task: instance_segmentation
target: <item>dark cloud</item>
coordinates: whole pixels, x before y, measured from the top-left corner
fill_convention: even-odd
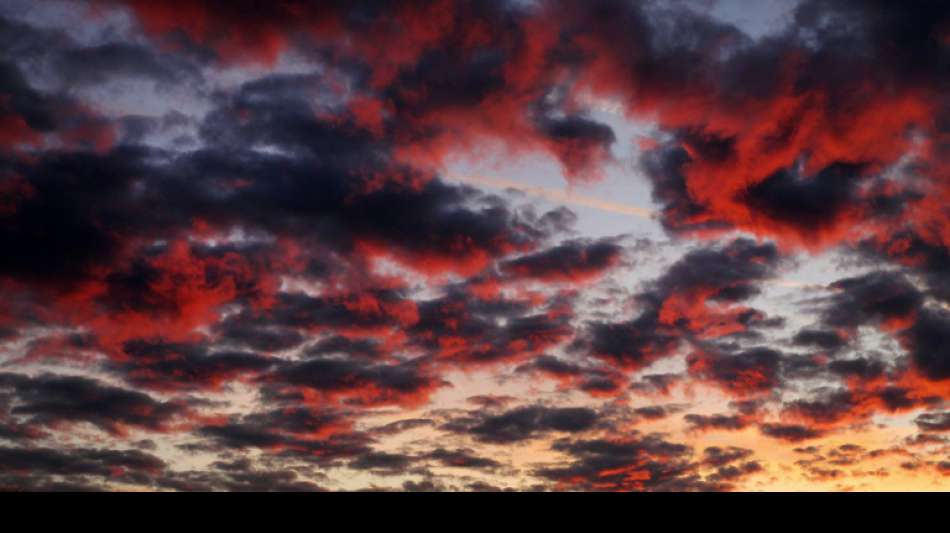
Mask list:
[[[857,405],[857,400],[851,392],[846,390],[832,390],[823,392],[817,398],[796,400],[787,404],[786,409],[810,421],[821,424],[831,424],[837,422],[850,413]]]
[[[483,413],[474,413],[470,416],[453,420],[443,426],[445,430],[472,435],[475,439],[483,442],[503,444],[532,439],[549,432],[559,432],[576,433],[591,429],[599,419],[598,412],[588,408],[568,408],[536,406],[524,406],[497,414]]]
[[[771,423],[760,425],[759,429],[762,434],[768,437],[789,442],[799,442],[814,439],[823,435],[821,431],[803,425]]]
[[[428,398],[429,394],[444,384],[441,379],[430,375],[418,364],[411,362],[395,364],[386,364],[340,359],[313,359],[305,361],[285,363],[261,379],[271,389],[269,393],[275,398],[295,398],[295,391],[304,394],[311,392],[321,394],[328,400],[336,400],[355,405],[365,405],[417,403]]]
[[[834,331],[810,329],[803,329],[793,337],[792,342],[796,345],[816,348],[829,351],[835,351],[847,345],[847,341]]]
[[[592,242],[570,241],[540,252],[504,262],[500,265],[503,271],[514,277],[556,282],[581,282],[598,277],[619,263],[623,248],[610,240]]]
[[[123,201],[136,169],[137,155],[131,151],[103,156],[88,153],[50,154],[29,169],[22,169],[31,192],[17,203],[12,213],[3,213],[4,222],[0,237],[0,246],[9,251],[0,262],[0,275],[26,280],[45,281],[55,285],[78,281],[88,274],[93,266],[112,259],[121,246],[118,237],[102,225],[108,221],[122,223],[131,222],[129,210],[132,206]]]
[[[557,441],[552,448],[566,454],[570,461],[567,465],[539,468],[535,474],[553,482],[556,489],[644,491],[700,491],[717,490],[721,486],[705,481],[697,472],[698,465],[688,460],[693,451],[687,446],[667,441],[655,434],[619,441],[601,440]]]
[[[695,337],[718,337],[746,332],[753,326],[771,323],[761,312],[750,309],[710,308],[705,302],[719,300],[731,304],[757,293],[756,284],[773,276],[781,259],[774,243],[759,244],[749,239],[738,239],[723,245],[692,250],[669,267],[663,275],[646,285],[650,289],[637,295],[636,300],[642,310],[639,316],[627,322],[591,322],[584,336],[574,345],[574,350],[586,350],[593,355],[627,368],[639,368],[673,353],[682,341]]]
[[[836,222],[838,217],[857,200],[855,190],[862,178],[861,166],[837,163],[824,168],[814,176],[799,176],[789,169],[782,169],[749,188],[742,196],[742,200],[766,216],[799,227],[808,232],[815,232]]]
[[[782,360],[782,353],[769,348],[754,348],[734,354],[703,353],[691,355],[689,359],[690,372],[699,378],[709,380],[736,394],[742,395],[768,391],[779,385],[779,371]]]
[[[304,458],[317,463],[358,456],[370,453],[368,436],[351,430],[349,421],[339,413],[333,411],[298,407],[285,407],[266,411],[231,417],[224,423],[204,425],[197,430],[196,435],[207,440],[210,445],[202,444],[199,448],[214,451],[260,449],[272,454]]]
[[[0,483],[9,488],[26,488],[32,490],[103,490],[109,488],[108,481],[136,484],[150,475],[160,473],[166,466],[165,462],[155,456],[136,450],[113,450],[82,448],[75,449],[27,448],[5,448],[0,448]],[[56,480],[61,476],[65,481]]]
[[[61,54],[56,64],[57,74],[74,84],[98,84],[113,78],[143,78],[165,83],[173,82],[181,73],[189,71],[181,66],[167,66],[147,48],[118,42],[114,42],[87,48],[79,48],[68,50]]]
[[[947,351],[950,343],[950,312],[929,310],[921,311],[915,323],[904,333],[904,338],[908,345],[911,352],[911,357],[915,365],[923,375],[929,379],[937,381],[950,379],[950,355]]]
[[[334,336],[322,340],[308,349],[306,353],[318,356],[336,354],[342,354],[354,357],[375,358],[380,356],[380,348],[378,343],[370,339],[352,339],[341,336]]]
[[[683,380],[685,376],[678,374],[647,374],[642,376],[639,380],[631,384],[631,389],[645,393],[656,392],[665,394],[668,393],[671,386]]]
[[[824,313],[825,322],[832,327],[854,327],[871,322],[907,319],[921,304],[923,300],[921,293],[901,274],[882,272],[875,272],[862,276],[839,280],[831,284],[830,288],[838,292],[831,298],[828,309]]]
[[[434,420],[426,418],[410,418],[393,422],[380,426],[372,428],[369,432],[385,435],[393,435],[421,427],[431,426],[435,424]]]
[[[713,482],[728,482],[735,481],[749,475],[764,471],[763,465],[756,461],[750,461],[739,465],[730,465],[719,467],[715,474],[710,475],[708,479]]]
[[[271,320],[278,326],[297,328],[335,327],[340,328],[374,328],[398,325],[402,321],[410,321],[414,317],[403,315],[404,310],[408,310],[410,314],[414,312],[415,304],[405,298],[398,290],[382,290],[323,297],[311,296],[304,293],[279,293],[277,303],[270,310]],[[253,320],[253,316],[246,319]]]
[[[301,474],[293,470],[265,470],[253,468],[248,461],[239,460],[229,463],[219,461],[214,464],[218,472],[201,472],[193,471],[169,474],[157,479],[156,483],[159,487],[183,491],[200,491],[205,492],[214,490],[244,492],[321,492],[327,490],[316,483],[302,478]]]
[[[639,161],[641,167],[653,186],[652,195],[653,200],[663,206],[661,222],[666,229],[676,232],[711,230],[723,230],[732,227],[727,221],[717,217],[704,205],[694,200],[689,194],[687,187],[687,179],[684,173],[684,167],[690,160],[688,152],[677,144],[667,144],[646,152]]]
[[[418,306],[419,320],[410,330],[414,335],[412,343],[448,359],[468,364],[488,364],[519,359],[538,354],[564,343],[573,333],[570,321],[572,317],[570,309],[557,308],[557,301],[550,301],[547,306],[549,313],[543,308],[533,310],[530,302],[518,299],[499,299],[488,301],[472,298],[463,294],[452,293],[440,298],[423,302]]]
[[[710,415],[686,414],[684,419],[691,429],[703,431],[708,430],[728,430],[732,431],[744,429],[751,423],[744,417],[737,415],[714,414]]]
[[[426,454],[426,458],[439,461],[444,466],[458,468],[466,468],[492,470],[496,469],[502,466],[499,462],[493,459],[476,455],[472,449],[464,449],[448,450],[441,447]]]
[[[56,101],[50,97],[36,90],[28,83],[19,67],[9,62],[0,62],[0,93],[5,94],[4,104],[0,110],[5,115],[10,112],[16,117],[20,117],[30,129],[41,132],[52,131],[57,125],[57,118]],[[5,27],[8,23],[4,21]]]
[[[885,365],[881,362],[873,359],[863,358],[858,358],[854,359],[848,359],[836,360],[829,363],[828,368],[831,372],[846,378],[855,377],[864,380],[870,380],[881,376],[885,370]]]
[[[524,372],[539,371],[548,373],[557,376],[575,376],[583,374],[585,370],[584,366],[563,359],[546,354],[543,354],[533,360],[529,363],[519,366],[516,370],[518,372]]]
[[[680,343],[675,330],[660,323],[655,315],[647,313],[629,322],[609,323],[593,323],[588,327],[586,343],[592,355],[617,364],[622,367],[639,368],[645,366],[657,358],[670,354]]]
[[[568,116],[564,117],[544,117],[539,124],[540,133],[550,144],[551,151],[559,158],[567,178],[590,181],[599,179],[603,171],[601,167],[610,161],[610,147],[616,140],[615,134],[609,126],[581,116]]]
[[[93,379],[77,376],[42,374],[34,377],[18,374],[6,373],[0,375],[0,388],[13,393],[17,401],[10,410],[10,415],[25,416],[31,425],[52,426],[80,422],[86,422],[112,434],[122,434],[129,428],[137,428],[154,431],[164,430],[177,416],[185,414],[185,406],[177,403],[159,401],[144,393],[108,385]]]
[[[405,469],[414,462],[414,458],[410,456],[396,453],[378,452],[369,452],[360,456],[348,464],[349,467],[358,470],[370,470],[377,474],[390,475],[396,475],[404,473]]]
[[[126,342],[123,347],[124,353],[129,356],[126,360],[112,365],[131,381],[139,385],[160,389],[191,389],[214,388],[226,382],[241,378],[249,378],[259,374],[274,365],[275,361],[256,353],[233,351],[209,352],[208,347],[202,344],[191,344],[169,343],[158,340],[137,339]]]
[[[235,320],[226,320],[218,323],[216,330],[225,342],[232,342],[246,347],[250,349],[266,352],[273,352],[291,349],[303,343],[305,339],[301,333],[293,329],[277,327],[262,327],[254,324],[249,320],[245,321]]]
[[[918,416],[915,420],[915,422],[921,431],[936,431],[934,432],[950,431],[950,412],[936,412],[932,413],[925,413]]]
[[[711,297],[716,297],[720,291],[745,287],[773,276],[781,258],[777,247],[770,243],[760,243],[747,239],[737,239],[722,246],[702,248],[691,251],[673,265],[657,282],[659,294],[666,296],[696,289],[707,288],[712,290]]]
[[[542,354],[528,363],[521,365],[514,370],[518,373],[526,373],[539,374],[559,381],[566,387],[571,388],[576,387],[592,395],[611,395],[619,392],[622,384],[622,377],[608,369],[580,364],[546,354]]]
[[[669,417],[681,411],[683,407],[676,405],[653,405],[633,409],[633,414],[645,420],[657,420]]]
[[[723,448],[714,446],[705,448],[703,453],[705,462],[714,466],[721,467],[737,461],[745,459],[750,457],[754,454],[753,450],[749,449],[734,447]]]

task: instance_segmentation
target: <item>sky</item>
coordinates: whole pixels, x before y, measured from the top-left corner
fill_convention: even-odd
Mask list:
[[[950,488],[950,6],[944,1],[722,0],[550,0],[316,1],[0,0],[0,489],[20,491],[944,491]]]

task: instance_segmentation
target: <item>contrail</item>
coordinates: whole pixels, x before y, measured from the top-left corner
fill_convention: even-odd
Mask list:
[[[445,179],[453,181],[501,189],[511,188],[532,196],[538,197],[552,202],[576,205],[619,214],[649,219],[653,217],[653,210],[603,200],[595,197],[580,195],[565,190],[527,185],[511,180],[479,176],[444,174]]]

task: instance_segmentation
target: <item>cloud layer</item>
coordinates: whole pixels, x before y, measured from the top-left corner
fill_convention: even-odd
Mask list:
[[[577,490],[930,489],[947,487],[950,383],[950,212],[950,13],[945,2],[803,1],[788,3],[782,22],[761,35],[702,3],[594,1],[255,2],[105,0],[26,5],[0,9],[0,444],[0,488],[36,490]],[[528,184],[499,191],[485,187],[519,180],[456,180],[460,168],[490,160],[501,177],[530,160],[566,194]],[[610,191],[633,180],[649,188],[649,198],[587,198],[573,190]],[[617,217],[624,200],[650,206],[650,220]]]

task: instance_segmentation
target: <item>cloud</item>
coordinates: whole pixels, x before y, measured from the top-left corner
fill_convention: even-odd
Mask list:
[[[714,430],[726,430],[730,431],[741,430],[748,426],[750,422],[742,416],[719,414],[709,415],[688,414],[683,417],[692,429],[703,431]]]
[[[187,414],[186,406],[179,403],[159,401],[144,393],[104,384],[94,379],[77,376],[42,374],[35,377],[11,373],[0,374],[0,388],[15,395],[16,402],[9,410],[10,415],[27,417],[28,425],[59,427],[65,424],[87,422],[115,436],[121,436],[131,428],[158,431],[167,430],[179,417]]]
[[[43,5],[0,21],[0,346],[8,373],[0,375],[1,486],[13,489],[323,490],[363,483],[382,489],[724,490],[773,486],[797,466],[807,481],[832,484],[855,476],[945,475],[932,435],[944,430],[950,314],[950,235],[945,71],[950,13],[946,5],[803,1],[791,7],[783,25],[758,38],[694,5],[616,1],[317,3],[106,0],[91,10],[81,3]],[[896,413],[913,420],[920,431],[902,468],[871,469],[862,462],[878,451],[823,442],[863,427],[885,433]],[[672,240],[645,250],[619,230],[589,232],[590,212],[576,206],[657,222]],[[843,257],[841,278],[802,297],[779,277],[795,267],[807,278],[820,255],[833,250]],[[752,426],[777,447],[815,440],[815,453],[794,465],[729,444]],[[545,188],[489,176],[538,159],[559,165],[567,189]],[[627,170],[651,188],[652,206],[625,204],[615,170]],[[497,445],[549,450],[542,462],[485,453]],[[616,103],[608,124],[595,107],[605,99]],[[603,198],[579,194],[573,188],[596,184]],[[535,197],[557,205],[546,212],[526,204]],[[474,176],[446,173],[466,166]]]
[[[550,282],[558,282],[581,283],[598,278],[621,261],[622,246],[608,240],[594,242],[570,241],[548,249],[501,263],[501,270],[516,279],[533,279]]]
[[[552,448],[566,454],[572,461],[564,467],[541,467],[536,474],[555,483],[554,487],[560,489],[609,490],[628,491],[712,491],[725,489],[727,485],[720,481],[724,476],[704,478],[699,470],[700,465],[690,461],[693,449],[684,445],[667,441],[658,435],[638,435],[622,440],[595,440],[557,441]],[[749,469],[748,474],[755,470]]]
[[[341,402],[358,405],[410,405],[424,402],[434,390],[444,385],[442,380],[426,373],[425,369],[411,362],[396,364],[377,364],[352,360],[324,359],[312,359],[307,361],[286,363],[278,367],[271,373],[261,377],[262,382],[266,384],[268,393],[277,398],[300,396],[302,401],[311,395],[316,395],[315,400],[321,403]]]
[[[175,389],[187,390],[194,389],[198,390],[219,388],[223,383],[242,378],[246,379],[259,374],[273,366],[275,362],[266,357],[252,352],[224,351],[209,353],[207,346],[200,344],[178,344],[152,340],[138,339],[125,342],[123,349],[128,358],[112,365],[131,382],[141,386],[162,390]]]
[[[2,484],[8,487],[19,487],[31,490],[99,490],[107,488],[107,485],[83,482],[86,477],[100,478],[99,481],[114,480],[120,482],[126,481],[134,483],[139,480],[142,474],[147,475],[157,473],[165,468],[165,462],[155,456],[136,450],[100,450],[88,448],[68,449],[34,448],[14,448],[2,447],[0,451]],[[55,476],[62,476],[68,481],[57,481]]]
[[[831,297],[830,306],[825,312],[825,320],[831,327],[854,327],[874,321],[899,324],[915,312],[922,302],[922,297],[915,287],[903,275],[878,272],[862,276],[838,280],[829,287],[837,292]]]
[[[555,153],[563,166],[565,175],[570,180],[600,180],[603,166],[610,161],[610,147],[616,140],[613,130],[607,125],[579,116],[569,116],[562,118],[543,118],[539,126],[543,136],[547,139],[551,146],[551,151]]]
[[[443,466],[455,468],[464,468],[492,470],[500,467],[501,463],[491,458],[478,456],[469,449],[463,449],[449,450],[442,448],[438,448],[425,455],[426,458],[439,461]]]
[[[950,431],[950,413],[944,412],[937,412],[933,413],[925,413],[918,416],[915,420],[918,427],[923,431],[934,431],[939,432],[946,431]]]
[[[548,432],[578,433],[591,429],[600,417],[593,409],[577,407],[546,407],[537,405],[520,407],[496,414],[481,413],[451,421],[442,427],[450,431],[469,434],[478,441],[498,444],[518,442],[534,438]]]
[[[705,353],[692,355],[689,360],[690,373],[697,377],[709,380],[738,395],[743,396],[771,390],[779,385],[779,366],[783,356],[780,352],[767,348],[755,348],[735,354],[721,354]]]
[[[822,432],[803,425],[791,424],[770,423],[760,425],[759,429],[762,434],[770,438],[792,442],[800,442],[815,439],[822,436]]]
[[[947,312],[924,310],[920,314],[917,320],[904,334],[903,338],[910,348],[912,359],[917,369],[928,379],[935,381],[941,381],[950,378],[950,357],[946,354],[947,342],[950,338],[950,316]]]

